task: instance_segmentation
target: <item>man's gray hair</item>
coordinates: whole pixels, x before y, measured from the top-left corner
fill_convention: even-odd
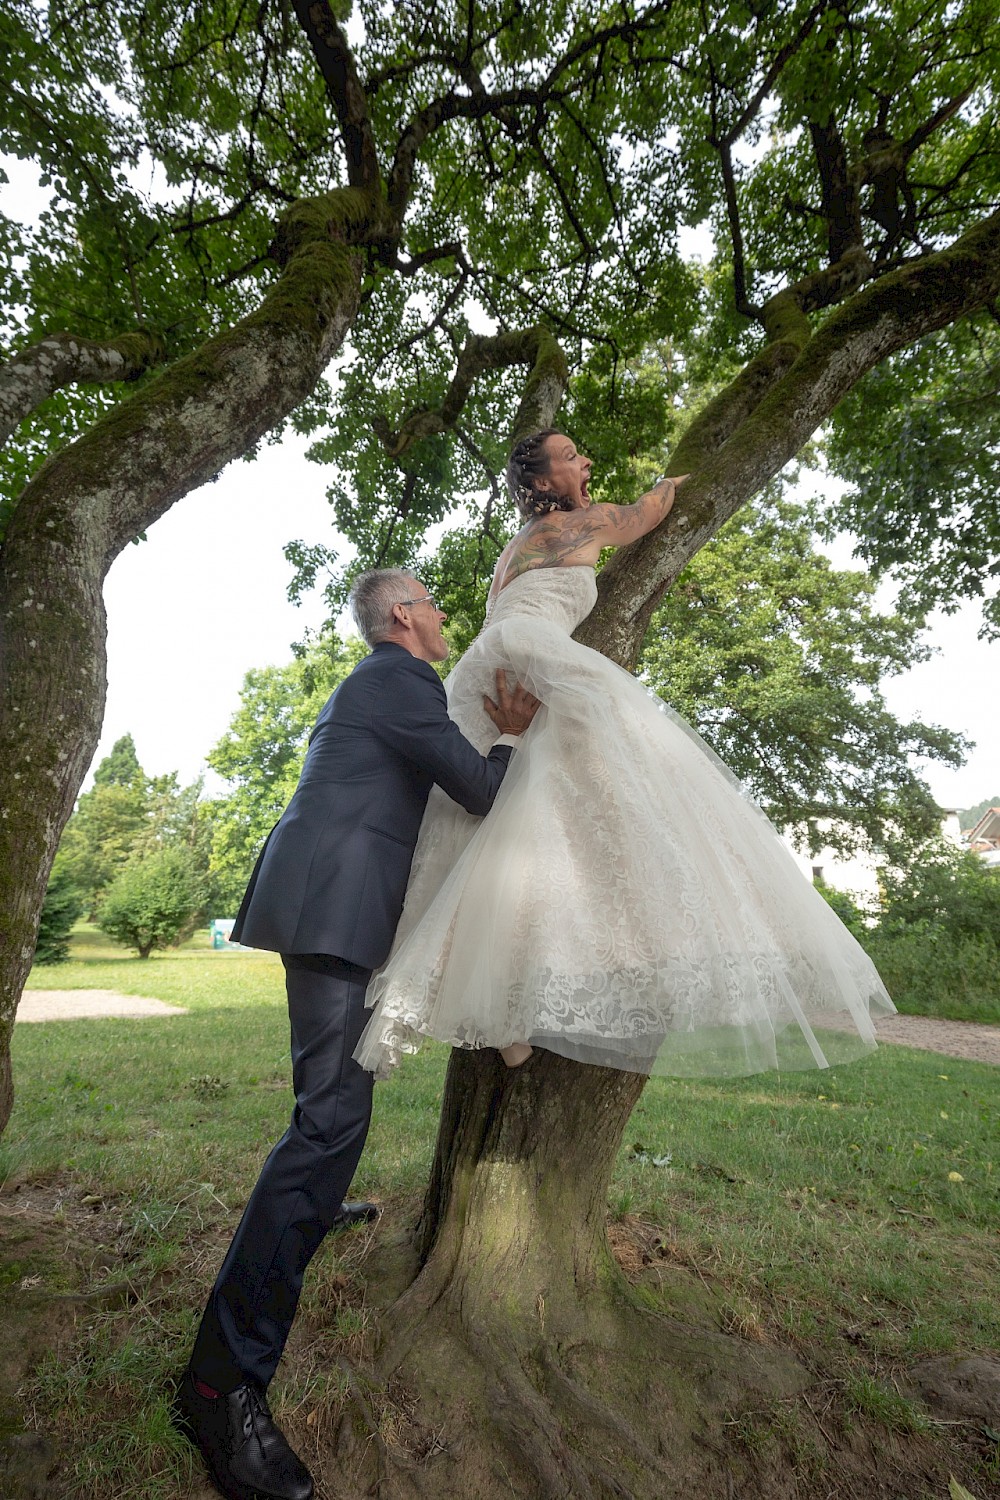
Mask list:
[[[349,598],[350,607],[361,636],[370,647],[387,636],[393,625],[392,607],[414,596],[414,578],[402,568],[368,570],[357,576],[352,585]]]

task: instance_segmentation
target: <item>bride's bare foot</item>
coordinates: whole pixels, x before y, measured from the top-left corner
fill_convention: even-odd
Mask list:
[[[500,1054],[507,1067],[512,1068],[520,1066],[532,1055],[533,1050],[529,1043],[514,1043],[500,1050]]]

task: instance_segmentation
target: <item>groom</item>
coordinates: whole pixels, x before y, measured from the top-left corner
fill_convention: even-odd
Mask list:
[[[177,1400],[180,1424],[200,1449],[219,1488],[232,1500],[307,1500],[313,1493],[312,1478],[271,1418],[265,1395],[291,1327],[306,1266],[329,1230],[376,1214],[373,1206],[342,1202],[363,1150],[371,1113],[372,1078],[351,1058],[367,1019],[363,1000],[371,973],[388,955],[399,918],[421,818],[433,783],[475,815],[489,812],[517,740],[532,718],[538,703],[518,684],[512,692],[498,673],[497,702],[483,701],[501,735],[487,756],[481,756],[448,717],[444,688],[429,663],[446,659],[449,649],[440,629],[445,616],[412,573],[395,569],[364,573],[354,583],[350,602],[359,630],[372,649],[327,701],[312,733],[298,788],[260,854],[232,934],[234,940],[280,953],[285,970],[296,1103],[289,1128],[267,1158],[208,1302]]]

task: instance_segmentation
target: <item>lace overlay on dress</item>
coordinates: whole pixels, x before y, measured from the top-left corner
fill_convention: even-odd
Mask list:
[[[523,1040],[583,1061],[668,1074],[745,1074],[769,1068],[821,1067],[857,1056],[875,1046],[871,1016],[894,1009],[868,957],[793,863],[767,819],[696,733],[629,674],[570,636],[597,600],[591,567],[532,569],[506,586],[493,602],[484,629],[446,681],[450,713],[476,747],[486,752],[497,733],[481,704],[499,666],[517,676],[544,704],[511,761],[493,810],[485,820],[468,815],[437,788],[431,793],[417,846],[404,910],[390,959],[369,987],[368,1002],[377,1007],[355,1056],[381,1076],[426,1034],[457,1045],[502,1047]]]

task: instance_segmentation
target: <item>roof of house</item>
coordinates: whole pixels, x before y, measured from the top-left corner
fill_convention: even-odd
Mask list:
[[[966,835],[970,843],[980,841],[988,843],[1000,842],[1000,807],[990,807],[982,816],[973,828]]]

